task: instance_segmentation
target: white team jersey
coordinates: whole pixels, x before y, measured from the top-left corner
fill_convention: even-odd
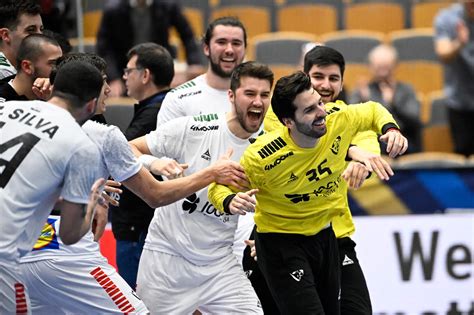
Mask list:
[[[95,163],[100,164],[100,171],[101,177],[107,178],[111,176],[118,181],[123,181],[138,173],[141,167],[130,148],[125,137],[117,127],[113,126],[109,126],[93,121],[88,121],[83,125],[83,129],[90,138],[97,146],[101,154],[101,159]],[[33,251],[21,259],[21,263],[47,259],[57,258],[60,256],[66,256],[81,255],[81,257],[87,256],[102,257],[99,248],[98,243],[93,240],[93,233],[90,231],[78,242],[72,245],[64,245],[58,236],[60,217],[56,216],[50,215],[44,227],[38,240],[34,246]]]
[[[8,77],[17,73],[17,71],[15,68],[5,56],[2,51],[1,53],[0,51],[0,79],[2,79]]]
[[[154,217],[150,224],[144,248],[182,257],[196,265],[206,265],[223,257],[232,254],[232,246],[239,216],[220,213],[207,199],[207,187],[175,203],[156,209]],[[248,139],[241,139],[232,134],[228,128],[226,121],[225,114],[209,114],[193,117],[182,117],[168,122],[146,136],[146,140],[151,153],[157,157],[166,156],[174,159],[181,163],[188,162],[189,168],[184,172],[191,174],[208,166],[214,162],[231,147],[234,151],[232,159],[237,162],[250,143]]]
[[[68,111],[57,106],[41,101],[17,102],[13,101],[0,104],[0,232],[0,260],[12,261],[18,263],[19,258],[31,250],[52,208],[60,195],[69,202],[87,204],[91,187],[95,180],[99,177],[97,165],[100,157],[97,147],[89,138]]]
[[[205,73],[171,90],[164,99],[157,117],[157,127],[168,121],[179,117],[213,113],[227,112],[231,110],[231,104],[228,97],[228,90],[220,90],[210,87],[207,83]]]

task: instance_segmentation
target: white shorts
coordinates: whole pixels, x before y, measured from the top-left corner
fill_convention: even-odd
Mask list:
[[[203,266],[194,265],[181,257],[144,249],[141,256],[137,280],[137,292],[141,297],[150,310],[151,314],[192,314],[197,308],[204,314],[227,314],[231,313],[250,314],[263,314],[262,308],[254,290],[244,273],[241,266],[237,263],[235,257],[231,255],[215,263]]]
[[[33,262],[26,262],[21,264],[21,269],[25,283],[28,288],[31,302],[31,307],[33,314],[122,314],[148,314],[147,308],[131,288],[116,271],[104,258],[74,256],[65,258],[61,257]]]
[[[4,263],[0,263],[0,314],[31,314],[31,310],[27,290],[25,289],[24,282],[21,276],[20,271],[17,265]]]

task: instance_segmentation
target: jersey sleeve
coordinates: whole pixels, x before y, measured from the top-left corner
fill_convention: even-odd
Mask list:
[[[380,146],[378,140],[377,134],[373,131],[368,130],[370,131],[365,131],[357,133],[353,138],[352,140],[352,144],[357,146],[367,151],[371,152],[375,154],[380,154]]]
[[[180,161],[182,156],[184,156],[184,152],[186,145],[186,132],[190,117],[180,117],[180,118],[169,121],[160,126],[155,130],[146,135],[145,138],[149,149],[152,154],[157,157],[168,157]]]
[[[142,165],[137,161],[125,137],[117,127],[109,128],[103,150],[104,154],[104,160],[110,175],[117,181],[122,181],[127,179],[138,173]]]
[[[350,127],[355,128],[356,132],[371,130],[379,134],[384,134],[388,129],[393,128],[400,129],[390,112],[379,103],[375,102],[367,102],[354,106],[348,106],[346,110],[342,111],[341,113],[346,115]]]
[[[378,140],[377,134],[371,130],[363,131],[357,133],[352,139],[351,144],[355,145],[365,150],[376,154],[380,154],[380,146]],[[333,103],[331,102],[325,104],[326,112],[331,113],[347,109],[350,107],[342,101],[337,101]]]
[[[238,190],[234,188],[224,185],[218,184],[214,182],[208,187],[208,198],[209,200],[214,206],[217,209],[221,212],[224,212],[224,200],[229,196],[234,194],[238,192]]]
[[[182,108],[182,105],[180,101],[176,96],[176,92],[170,91],[163,100],[160,111],[158,112],[157,119],[157,128],[167,122],[176,118],[185,116],[185,112]]]
[[[99,170],[100,154],[98,148],[93,144],[91,143],[78,147],[67,164],[67,168],[65,173],[63,186],[61,192],[63,199],[70,202],[82,204],[87,204],[89,199],[89,195],[92,185],[100,176]]]
[[[250,188],[255,188],[262,187],[265,183],[265,175],[262,170],[262,166],[260,165],[258,156],[257,152],[258,146],[250,145],[245,151],[240,160],[240,163],[244,170],[250,184]]]

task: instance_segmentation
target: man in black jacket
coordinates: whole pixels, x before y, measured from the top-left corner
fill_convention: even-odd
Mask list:
[[[127,54],[128,60],[127,66],[124,70],[123,76],[127,90],[127,95],[140,101],[135,105],[133,118],[125,133],[128,141],[144,135],[155,129],[157,116],[163,99],[168,92],[174,75],[173,59],[168,51],[163,47],[154,43],[143,43],[133,47]],[[131,287],[135,288],[139,260],[150,221],[153,217],[154,209],[149,207],[144,201],[123,186],[123,192],[120,198],[120,206],[112,211],[112,230],[117,241],[116,252],[116,259],[119,272]]]
[[[97,53],[105,59],[108,65],[108,75],[112,91],[111,96],[120,96],[124,91],[123,83],[120,79],[122,70],[127,63],[126,52],[134,45],[145,42],[153,42],[163,46],[176,58],[176,54],[169,43],[169,33],[170,27],[174,27],[178,32],[185,48],[188,67],[188,72],[200,71],[200,51],[195,39],[193,31],[181,10],[181,6],[176,1],[142,0],[131,1],[127,0],[118,0],[105,7],[97,37]]]

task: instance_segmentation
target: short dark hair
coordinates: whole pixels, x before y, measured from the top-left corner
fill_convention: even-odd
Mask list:
[[[202,41],[205,45],[209,46],[215,27],[219,25],[238,27],[242,29],[243,30],[244,40],[244,45],[247,46],[247,33],[245,28],[241,21],[236,17],[219,17],[213,21],[209,24],[204,35],[202,39]]]
[[[127,58],[130,59],[135,55],[137,56],[136,67],[149,69],[152,75],[153,83],[157,86],[169,86],[173,80],[174,74],[174,64],[173,59],[167,49],[155,43],[148,42],[136,45],[129,50],[127,54]]]
[[[35,61],[44,53],[43,44],[49,44],[60,47],[58,42],[53,38],[43,34],[32,34],[25,37],[22,41],[19,47],[18,52],[16,59],[16,67],[18,71],[21,71],[21,61],[26,60]]]
[[[15,29],[18,25],[19,21],[19,17],[23,14],[34,15],[39,15],[41,12],[41,8],[37,1],[31,0],[2,0],[2,2],[0,5],[0,28],[4,28]]]
[[[305,54],[304,59],[304,72],[308,73],[314,65],[319,66],[327,66],[335,64],[339,66],[342,78],[344,76],[345,66],[345,61],[343,55],[338,51],[332,48],[326,46],[318,45],[313,48]]]
[[[81,61],[86,62],[92,65],[99,70],[101,74],[105,74],[106,72],[107,65],[104,59],[96,54],[92,53],[86,53],[72,52],[62,56],[57,60],[55,69],[51,72],[50,77],[50,83],[54,85],[55,78],[59,69],[66,64],[72,61]]]
[[[72,50],[72,46],[70,42],[66,37],[59,33],[48,29],[43,29],[42,33],[48,36],[53,38],[57,41],[61,48],[63,54],[66,54],[71,52]]]
[[[241,83],[241,77],[251,77],[259,79],[266,80],[270,83],[270,87],[274,86],[273,85],[274,79],[274,75],[271,69],[266,65],[254,61],[250,61],[239,64],[233,71],[231,77],[230,89],[234,92],[240,87]]]
[[[290,75],[282,77],[276,82],[271,101],[272,108],[275,114],[284,125],[283,118],[289,118],[294,119],[294,115],[296,108],[294,104],[294,101],[297,95],[312,88],[311,79],[307,74],[301,71],[299,71]]]
[[[84,61],[78,61],[74,60],[65,64],[57,71],[55,83],[52,92],[52,97],[59,97],[65,99],[73,108],[82,108],[86,103],[95,98],[98,98],[101,92],[103,85],[103,80],[102,75],[98,69],[89,63]]]

